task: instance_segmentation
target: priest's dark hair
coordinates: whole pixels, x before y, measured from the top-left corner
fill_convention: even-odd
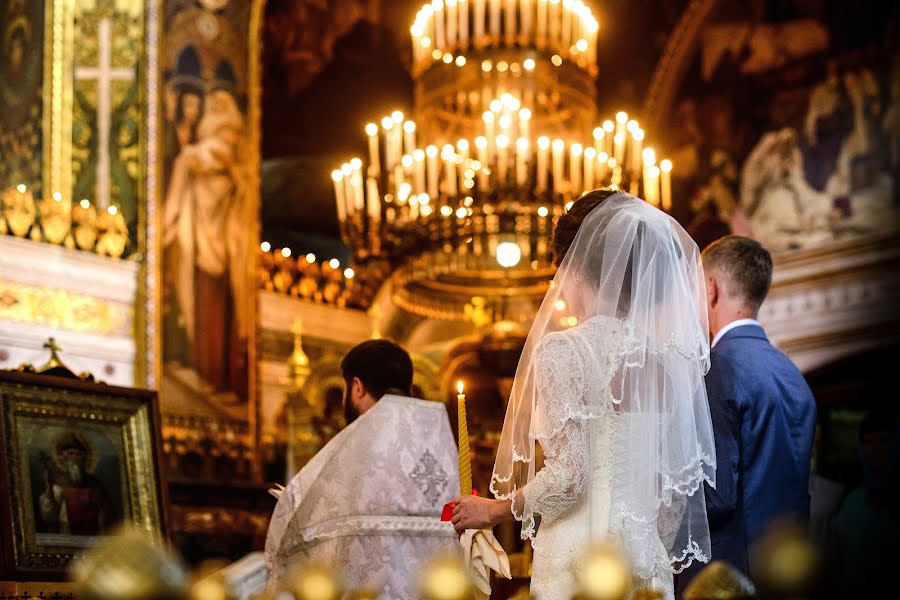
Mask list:
[[[396,393],[402,395],[410,395],[413,381],[413,365],[409,355],[399,344],[383,339],[376,339],[363,342],[354,347],[346,354],[341,363],[342,375],[349,388],[354,377],[359,378],[371,396],[377,400],[388,393]]]

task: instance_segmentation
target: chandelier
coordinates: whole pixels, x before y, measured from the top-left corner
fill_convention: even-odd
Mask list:
[[[369,150],[365,160],[356,156],[332,172],[342,240],[352,249],[357,270],[387,261],[391,265],[390,290],[394,303],[409,312],[431,318],[470,319],[475,309],[493,321],[528,321],[545,293],[555,270],[549,241],[556,221],[584,191],[604,186],[628,191],[667,211],[671,204],[671,161],[658,160],[638,122],[622,112],[600,122],[595,111],[596,46],[599,23],[581,0],[436,0],[421,7],[411,28],[415,119],[397,111],[365,126]]]

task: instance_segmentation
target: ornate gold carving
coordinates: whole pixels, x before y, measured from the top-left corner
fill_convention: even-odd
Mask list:
[[[131,306],[98,299],[87,295],[55,288],[44,288],[7,281],[0,279],[0,319],[17,322],[52,327],[77,332],[119,335],[126,336],[131,334],[131,325],[133,317],[133,310]]]
[[[15,188],[9,188],[0,195],[0,212],[2,212],[0,224],[4,224],[12,234],[21,237],[27,236],[30,230],[35,223],[36,211],[32,194],[23,184]]]

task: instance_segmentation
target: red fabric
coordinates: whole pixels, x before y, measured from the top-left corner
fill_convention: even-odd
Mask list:
[[[445,504],[442,511],[441,520],[443,522],[448,522],[452,520],[454,506],[456,505],[452,502],[448,502],[450,503]],[[473,488],[473,494],[471,495],[477,496],[479,495],[477,490]]]
[[[102,533],[101,529],[104,525],[108,525],[112,515],[111,505],[105,492],[97,485],[90,485],[86,487],[80,488],[71,487],[65,488],[64,493],[67,514],[71,533],[75,535],[97,535]]]

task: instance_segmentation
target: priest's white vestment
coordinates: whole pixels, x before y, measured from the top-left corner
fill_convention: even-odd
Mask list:
[[[425,561],[439,553],[460,550],[452,524],[440,521],[442,507],[459,494],[458,456],[445,407],[439,403],[387,394],[376,405],[333,438],[291,481],[278,500],[269,527],[265,551],[269,585],[276,585],[293,565],[331,566],[343,573],[350,588],[366,587],[378,591],[381,598],[416,598],[418,579]]]

